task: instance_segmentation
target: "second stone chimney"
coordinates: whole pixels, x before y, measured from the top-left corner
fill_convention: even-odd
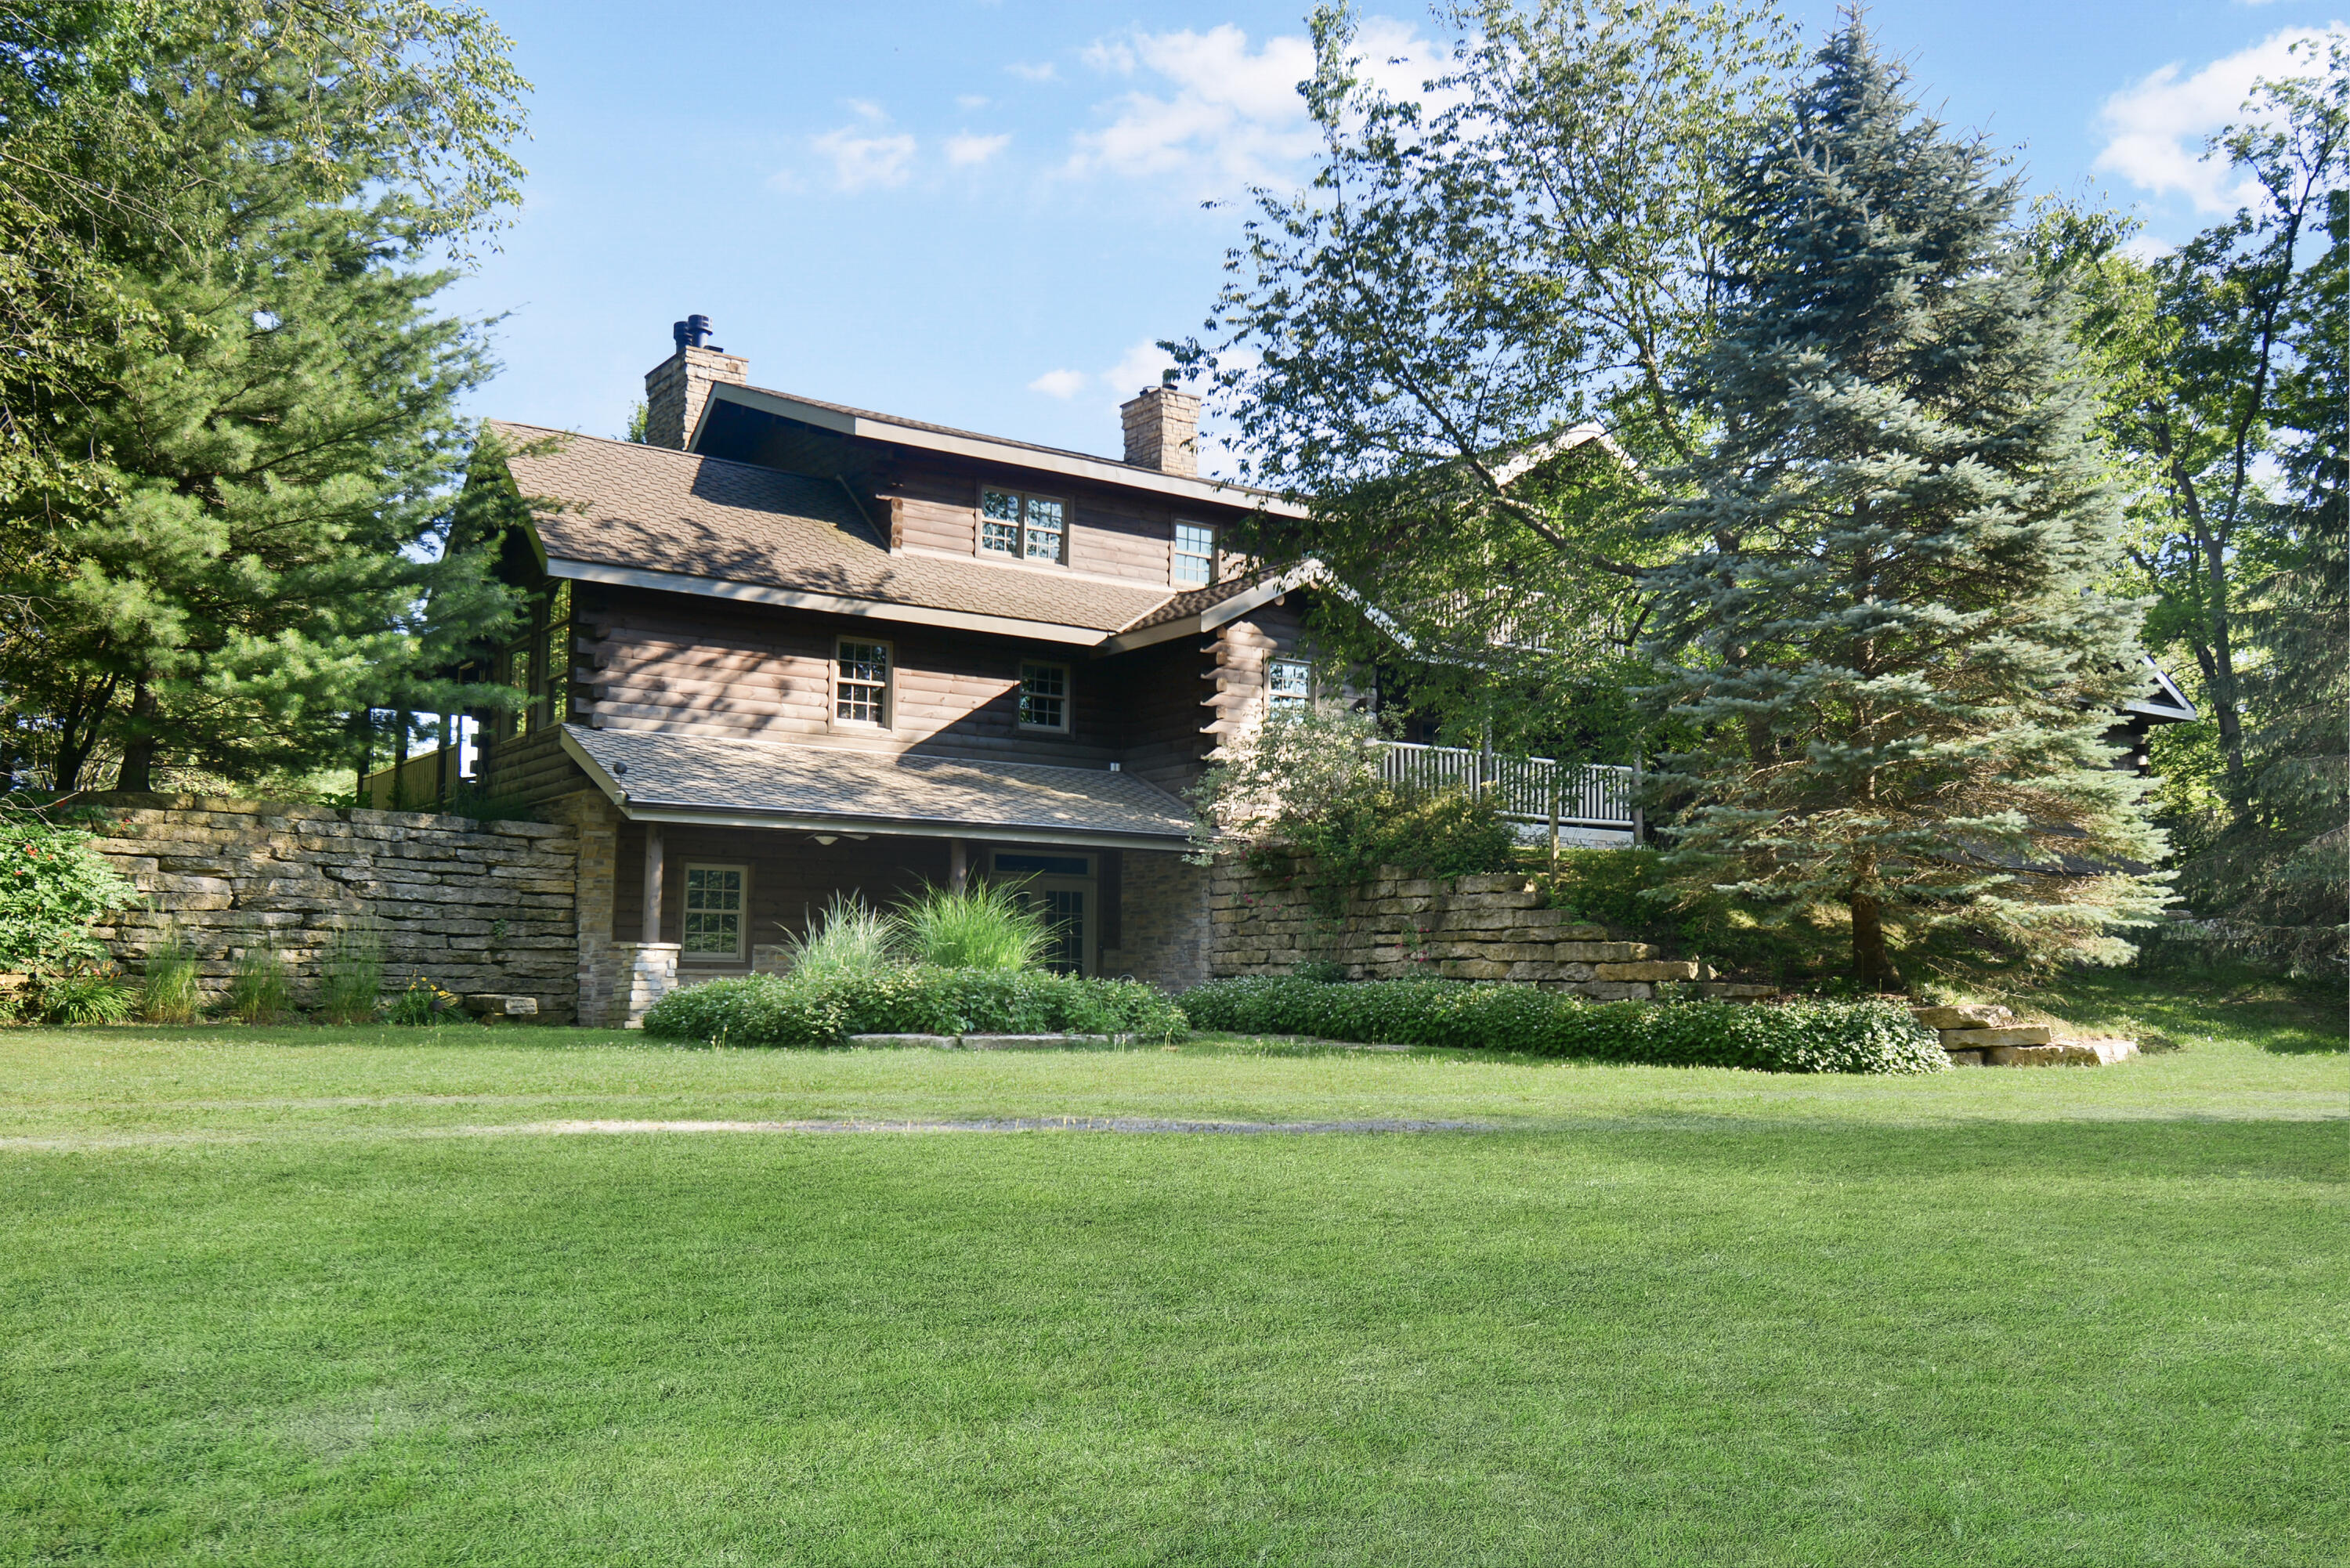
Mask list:
[[[707,316],[693,315],[673,325],[674,354],[646,374],[646,442],[684,451],[697,426],[713,383],[747,384],[747,358],[727,354],[722,348],[703,346],[712,330]]]
[[[1147,389],[1121,406],[1126,463],[1186,476],[1198,475],[1198,429],[1201,398],[1175,388],[1171,371],[1167,384]]]

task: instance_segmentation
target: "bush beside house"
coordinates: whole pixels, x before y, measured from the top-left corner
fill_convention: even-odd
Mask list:
[[[1661,1064],[1719,1066],[1766,1071],[1910,1074],[1943,1071],[1949,1063],[1935,1033],[1918,1023],[1905,1005],[1887,1002],[1803,1002],[1782,1004],[1594,1002],[1527,986],[1414,980],[1333,984],[1301,979],[1243,978],[1212,981],[1179,999],[1193,1028],[1221,1032],[1298,1034],[1357,1043],[1509,1050],[1540,1055]]]
[[[743,1045],[832,1045],[856,1034],[1076,1033],[1173,1039],[1189,1032],[1183,1012],[1157,990],[1139,981],[1098,980],[1026,970],[905,966],[870,973],[828,972],[804,977],[763,975],[708,981],[665,995],[646,1015],[644,1029],[653,1036]]]

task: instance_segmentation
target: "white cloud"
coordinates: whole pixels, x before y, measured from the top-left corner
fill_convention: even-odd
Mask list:
[[[1145,340],[1130,348],[1120,359],[1103,375],[1102,381],[1113,392],[1115,404],[1123,404],[1148,388],[1160,384],[1162,374],[1170,366],[1170,357],[1152,341]]]
[[[972,111],[987,107],[991,100],[983,95],[965,94],[957,97],[955,100],[958,107],[967,111]]]
[[[1203,32],[1142,33],[1098,42],[1084,51],[1087,63],[1104,73],[1146,77],[1150,82],[1112,101],[1110,124],[1078,136],[1069,171],[1162,182],[1186,198],[1232,194],[1248,183],[1276,182],[1319,142],[1296,88],[1315,67],[1311,45],[1304,36],[1273,36],[1253,49],[1245,32],[1227,23]],[[1407,24],[1375,17],[1363,23],[1356,44],[1368,75],[1391,92],[1414,93],[1437,67],[1439,52]]]
[[[2257,81],[2313,74],[2315,63],[2305,51],[2299,58],[2291,52],[2293,43],[2345,32],[2344,24],[2333,23],[2323,28],[2289,28],[2182,78],[2177,62],[2164,67],[2105,101],[2100,117],[2107,142],[2092,166],[2098,171],[2116,173],[2157,194],[2181,192],[2201,212],[2227,212],[2254,201],[2258,187],[2236,179],[2225,157],[2208,157],[2203,143],[2210,135],[2238,119]]]
[[[1072,369],[1062,369],[1049,371],[1028,383],[1028,389],[1060,400],[1072,398],[1084,389],[1090,379],[1087,373]]]
[[[875,186],[893,187],[906,182],[916,147],[915,139],[909,133],[860,134],[856,127],[843,127],[814,139],[814,148],[831,163],[834,183],[840,191],[852,192]]]
[[[949,163],[960,167],[973,166],[986,162],[1003,151],[1013,138],[1008,134],[982,135],[965,132],[950,137],[944,145]]]
[[[1024,80],[1034,82],[1047,82],[1058,79],[1057,67],[1052,61],[1037,63],[1024,63],[1017,62],[1007,65],[1005,68],[1009,73]]]

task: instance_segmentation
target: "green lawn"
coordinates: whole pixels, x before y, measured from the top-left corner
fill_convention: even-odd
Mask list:
[[[2340,1563],[2350,1558],[2350,1073],[2337,1002],[2239,978],[2082,981],[2038,1003],[2085,1025],[2130,1022],[2178,1045],[2122,1068],[1954,1073],[1919,1081],[1803,1078],[1220,1042],[1122,1053],[713,1052],[556,1029],[0,1031],[0,1563],[213,1561],[272,1563]],[[1067,1117],[1261,1124],[1453,1122],[1477,1131],[1238,1133],[569,1131],[583,1122],[962,1124]]]

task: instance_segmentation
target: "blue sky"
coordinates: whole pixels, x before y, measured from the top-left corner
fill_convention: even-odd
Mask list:
[[[679,316],[708,313],[723,347],[749,357],[754,383],[959,426],[1104,453],[1118,450],[1117,405],[1160,368],[1153,339],[1194,332],[1213,298],[1243,210],[1231,202],[1253,182],[1294,186],[1310,145],[1292,88],[1305,69],[1305,2],[1133,5],[1035,0],[615,4],[601,0],[485,0],[535,86],[526,202],[514,229],[442,302],[469,315],[504,315],[494,334],[504,371],[473,400],[475,413],[617,435]],[[2339,26],[2340,0],[1878,0],[1870,20],[1944,119],[2016,150],[2033,191],[2095,190],[2140,213],[2156,239],[2180,239],[2233,205],[2220,171],[2194,161],[2201,145],[2291,34]],[[1388,54],[1432,53],[1447,36],[1419,5],[1362,5],[1367,36]],[[1812,39],[1834,25],[1835,6],[1805,1],[1786,7]]]

